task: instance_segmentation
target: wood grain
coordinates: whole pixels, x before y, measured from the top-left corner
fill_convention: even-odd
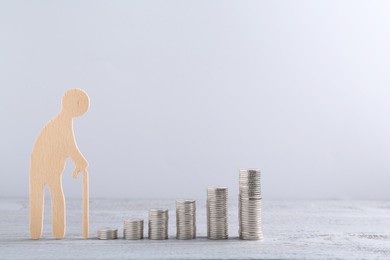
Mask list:
[[[66,92],[62,99],[62,108],[59,114],[47,123],[40,133],[34,145],[31,157],[30,170],[30,235],[31,239],[39,239],[42,235],[44,204],[43,204],[45,184],[49,187],[51,197],[52,217],[52,231],[55,238],[60,239],[64,237],[66,228],[66,219],[65,200],[62,185],[62,175],[65,165],[66,160],[69,156],[76,165],[73,176],[75,179],[79,172],[83,172],[83,196],[84,200],[83,225],[83,232],[84,238],[88,238],[88,180],[87,171],[88,163],[79,150],[75,141],[73,126],[73,118],[84,114],[89,109],[89,98],[85,91],[78,89],[71,89]]]

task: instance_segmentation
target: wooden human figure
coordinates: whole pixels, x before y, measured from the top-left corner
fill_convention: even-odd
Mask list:
[[[65,202],[62,185],[62,173],[64,169],[67,157],[70,157],[75,165],[73,176],[75,179],[80,171],[83,175],[83,238],[88,239],[88,175],[87,171],[88,163],[79,150],[75,141],[73,127],[73,118],[84,114],[89,109],[89,98],[86,92],[80,89],[71,89],[66,92],[62,98],[62,108],[60,113],[47,123],[38,136],[33,148],[30,166],[30,233],[31,239],[38,239],[42,236],[43,222],[44,198],[44,186],[48,185],[51,197],[52,217],[52,229],[53,235],[56,239],[60,239],[64,237],[66,226]]]

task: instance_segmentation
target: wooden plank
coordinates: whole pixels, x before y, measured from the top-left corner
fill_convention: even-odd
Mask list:
[[[96,237],[97,228],[108,226],[117,227],[121,237],[124,218],[140,217],[147,221],[147,209],[154,207],[166,207],[170,209],[169,231],[170,239],[163,241],[151,241],[146,239],[139,241],[129,241],[121,239],[110,241],[104,241],[95,239],[83,240],[80,231],[82,226],[80,215],[82,210],[81,199],[67,200],[67,210],[68,232],[63,240],[56,240],[52,238],[50,230],[50,210],[46,210],[43,236],[42,240],[30,240],[28,230],[28,199],[0,199],[0,259],[50,259],[57,258],[80,259],[121,259],[160,258],[171,259],[199,258],[208,259],[214,258],[299,259],[320,259],[331,258],[354,259],[364,258],[369,259],[379,258],[390,259],[390,201],[263,201],[263,222],[265,239],[261,241],[243,241],[238,239],[237,201],[229,201],[229,239],[222,241],[206,240],[206,219],[205,198],[197,200],[198,210],[197,222],[198,232],[198,240],[183,241],[175,239],[175,200],[158,200],[90,199],[90,220],[91,236]],[[49,200],[46,206],[50,208]]]

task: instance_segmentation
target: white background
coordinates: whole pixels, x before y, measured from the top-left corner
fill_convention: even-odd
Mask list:
[[[91,99],[91,107],[87,114],[74,120],[77,143],[89,162],[91,198],[104,197],[147,198],[203,198],[208,185],[224,185],[229,187],[231,198],[238,195],[238,169],[248,167],[262,168],[263,197],[271,199],[389,199],[390,163],[390,3],[386,1],[0,1],[0,197],[28,196],[29,160],[34,141],[44,124],[59,112],[61,97],[68,88],[79,87],[87,91]],[[69,161],[63,176],[66,197],[81,197],[81,178],[75,181],[70,177],[73,167]]]

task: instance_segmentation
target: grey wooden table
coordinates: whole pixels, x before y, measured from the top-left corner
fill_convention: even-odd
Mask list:
[[[206,239],[206,218],[205,203],[201,200],[197,200],[198,212],[198,239],[189,241],[180,241],[175,239],[175,200],[156,200],[90,199],[90,240],[81,240],[81,200],[67,200],[67,231],[66,238],[62,240],[53,240],[51,234],[50,203],[46,201],[44,232],[44,238],[36,242],[29,239],[28,199],[2,199],[0,202],[0,259],[7,259],[109,259],[129,259],[152,258],[156,259],[213,258],[300,259],[323,259],[327,258],[354,259],[360,258],[371,259],[390,259],[390,201],[384,201],[271,201],[263,200],[263,224],[265,237],[264,241],[242,241],[237,238],[238,229],[237,218],[237,201],[229,201],[229,239],[225,241],[211,241]],[[124,218],[141,217],[147,220],[147,210],[153,207],[166,207],[170,209],[170,224],[169,231],[170,239],[163,241],[151,241],[146,239],[139,241],[128,241],[121,239],[109,241],[96,240],[96,232],[98,228],[109,226],[117,227],[121,235]]]

